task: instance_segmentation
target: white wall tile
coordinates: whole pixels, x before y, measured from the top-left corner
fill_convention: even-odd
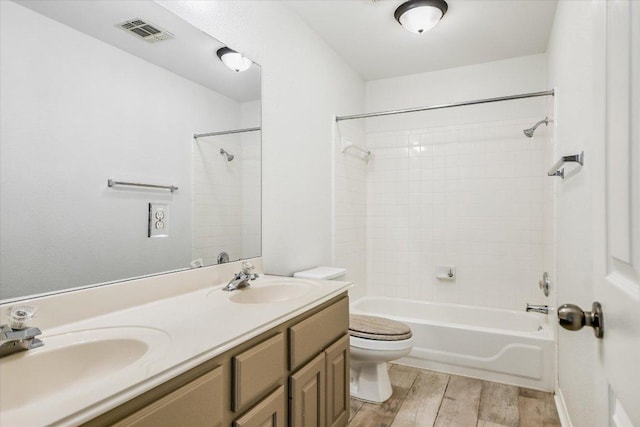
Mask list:
[[[367,133],[367,141],[376,154],[375,167],[367,169],[367,275],[368,293],[462,304],[476,304],[521,310],[536,294],[538,276],[542,274],[544,262],[543,247],[546,243],[542,225],[550,221],[550,211],[543,208],[544,194],[548,194],[553,182],[543,172],[549,164],[545,146],[550,144],[549,138],[537,136],[534,147],[531,142],[519,137],[519,132],[537,121],[536,117],[504,121],[440,126],[408,132],[404,129],[394,132]],[[440,264],[452,264],[457,266],[457,280],[442,281],[435,278],[435,267]],[[383,145],[394,143],[393,149]]]

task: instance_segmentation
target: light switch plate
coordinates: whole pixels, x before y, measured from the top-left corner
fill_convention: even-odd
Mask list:
[[[148,237],[168,237],[169,225],[169,212],[167,204],[157,203],[149,203],[148,216]]]

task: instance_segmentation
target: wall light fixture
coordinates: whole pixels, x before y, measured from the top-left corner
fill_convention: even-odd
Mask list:
[[[217,55],[220,60],[230,69],[237,72],[241,72],[246,70],[251,67],[252,61],[248,58],[242,54],[231,49],[227,47],[222,47],[217,51]]]

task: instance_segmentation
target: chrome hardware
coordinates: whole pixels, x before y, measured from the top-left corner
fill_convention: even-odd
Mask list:
[[[262,129],[259,127],[251,127],[253,128],[248,128],[238,129],[223,131],[204,133],[198,134],[194,134],[193,137],[195,139],[203,137],[216,136],[224,135],[241,133],[246,132],[260,131]]]
[[[224,156],[225,156],[227,162],[229,162],[233,160],[235,156],[232,154],[231,154],[224,149],[222,148],[221,147],[219,153]]]
[[[579,163],[582,167],[584,164],[584,150],[578,154],[563,156],[559,161],[555,163],[549,171],[547,176],[561,176],[564,180],[564,168],[561,168],[565,163],[570,162],[574,162]]]
[[[253,273],[254,267],[251,263],[244,261],[242,264],[241,271],[234,276],[222,290],[225,291],[233,291],[239,289],[245,288],[250,286],[249,282],[258,278],[258,274]]]
[[[545,124],[545,126],[548,126],[549,121],[548,117],[545,117],[545,119],[538,121],[535,125],[530,128],[526,129],[523,130],[524,135],[528,137],[529,138],[533,138],[535,130],[542,124]]]
[[[13,329],[7,325],[0,325],[0,358],[17,352],[24,351],[39,347],[44,345],[44,342],[34,337],[41,334],[40,328],[32,327],[21,329]]]
[[[542,280],[539,281],[539,287],[547,298],[549,295],[550,281],[550,277],[548,273],[544,271]]]
[[[123,186],[129,186],[146,188],[157,189],[165,189],[170,190],[171,194],[179,189],[177,186],[171,185],[159,185],[153,184],[139,183],[119,181],[111,179],[108,179],[108,187]]]
[[[217,264],[229,263],[229,257],[228,253],[224,252],[219,253],[217,257]]]
[[[600,302],[594,302],[592,305],[592,312],[585,312],[579,307],[573,304],[564,304],[558,308],[558,315],[560,326],[571,331],[576,331],[580,329],[584,326],[590,326],[594,328],[594,333],[597,338],[602,338],[604,330],[604,321],[602,308]]]
[[[527,312],[535,312],[544,314],[548,314],[549,308],[547,305],[535,305],[527,304],[526,309]]]
[[[251,274],[255,268],[252,264],[246,261],[243,261],[241,265],[241,269],[242,273],[247,274]]]
[[[336,122],[347,120],[359,119],[383,116],[433,110],[444,109],[462,106],[475,105],[528,98],[546,96],[555,96],[554,89],[545,91],[528,93],[483,99],[479,99],[468,101],[454,103],[402,109],[352,115],[342,116],[336,116],[335,118]]]

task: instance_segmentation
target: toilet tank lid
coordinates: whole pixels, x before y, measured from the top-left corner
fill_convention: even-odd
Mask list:
[[[294,277],[298,278],[315,279],[322,279],[327,280],[334,279],[343,275],[347,272],[345,268],[321,266],[311,269],[294,273]]]

